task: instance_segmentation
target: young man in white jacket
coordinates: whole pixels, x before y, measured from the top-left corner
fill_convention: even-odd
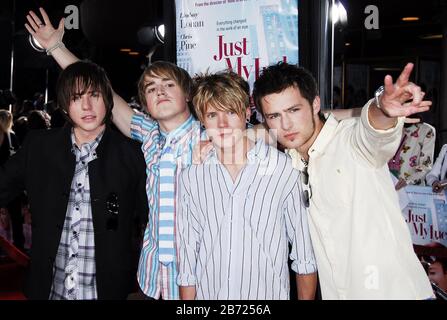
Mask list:
[[[302,68],[285,63],[279,63],[264,70],[254,87],[254,95],[257,106],[262,112],[270,129],[276,129],[278,141],[287,148],[295,167],[310,178],[302,183],[308,192],[309,216],[309,226],[318,268],[323,299],[427,299],[433,297],[431,286],[422,266],[414,253],[408,228],[402,216],[387,164],[397,149],[402,135],[403,117],[428,110],[432,102],[422,100],[424,95],[419,87],[408,81],[413,65],[408,64],[394,85],[390,76],[385,77],[384,86],[376,94],[376,100],[369,101],[362,111],[361,117],[338,122],[332,114],[326,119],[320,112],[320,101],[315,80],[309,72]]]

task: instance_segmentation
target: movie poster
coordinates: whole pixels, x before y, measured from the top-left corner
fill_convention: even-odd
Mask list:
[[[192,75],[209,70],[211,72],[222,70],[230,68],[248,81],[251,87],[263,67],[279,61],[286,61],[292,63],[298,63],[298,9],[297,0],[176,0],[177,56],[177,64],[188,71]]]
[[[447,248],[447,191],[445,190],[440,193],[433,193],[431,187],[409,186],[405,188],[409,202],[402,212],[410,230],[414,245],[426,245],[436,243],[441,244]]]

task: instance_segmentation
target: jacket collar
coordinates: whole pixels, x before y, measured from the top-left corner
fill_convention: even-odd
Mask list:
[[[54,154],[58,154],[59,150],[64,156],[65,160],[69,160],[70,158],[74,157],[73,153],[71,152],[73,145],[72,146],[71,134],[73,126],[70,124],[66,124],[62,129],[59,134],[57,138],[57,147]],[[98,154],[98,158],[102,154],[106,146],[109,142],[112,129],[108,125],[107,124],[103,133],[103,136],[96,149],[96,153]]]
[[[324,154],[325,150],[327,146],[330,142],[335,134],[337,127],[339,123],[333,114],[329,114],[323,126],[316,139],[312,145],[308,150],[309,160]],[[306,165],[304,161],[298,151],[294,149],[287,149],[285,152],[291,156],[292,160],[293,167],[298,169],[302,171]]]

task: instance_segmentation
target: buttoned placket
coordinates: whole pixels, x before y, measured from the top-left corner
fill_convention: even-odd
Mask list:
[[[235,287],[237,281],[237,277],[241,275],[238,273],[240,261],[244,259],[242,250],[242,246],[238,245],[240,235],[243,231],[244,220],[243,211],[243,205],[245,202],[245,198],[248,197],[248,190],[256,170],[258,155],[256,152],[256,145],[247,153],[247,162],[242,168],[234,182],[228,170],[220,163],[214,149],[211,155],[215,158],[215,162],[220,164],[223,177],[227,192],[229,193],[229,199],[230,203],[228,205],[230,215],[226,219],[227,223],[229,224],[230,234],[227,241],[227,246],[229,249],[229,253],[227,256],[227,265],[229,265],[228,275],[227,279],[228,283],[228,289]],[[232,296],[233,292],[228,292],[228,299],[237,299],[240,297]]]
[[[333,278],[335,279],[334,273],[336,272],[337,266],[334,262],[336,257],[335,244],[330,234],[330,222],[328,221],[328,217],[317,216],[312,214],[313,201],[319,201],[314,198],[309,200],[309,206],[308,210],[309,214],[319,227],[319,232],[321,236],[321,240],[323,244],[326,249],[326,253],[328,258],[328,262],[330,265]],[[318,184],[312,179],[315,175],[314,171],[315,163],[318,162],[318,154],[314,148],[309,151],[309,161],[305,164],[303,159],[303,164],[307,165],[308,173],[308,184],[314,188],[313,192],[318,189]],[[342,292],[343,291],[338,290],[341,299]],[[314,193],[315,197],[317,197],[318,193]]]

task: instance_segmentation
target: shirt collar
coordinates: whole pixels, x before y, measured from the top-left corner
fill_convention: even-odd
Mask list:
[[[323,126],[316,139],[308,151],[309,158],[315,157],[324,153],[324,151],[329,143],[332,139],[339,123],[335,116],[331,113],[327,118]],[[292,159],[292,164],[295,169],[304,170],[305,164],[301,156],[297,150],[293,149],[287,149],[286,153],[290,155]]]
[[[175,145],[185,134],[187,132],[190,130],[194,121],[194,118],[191,114],[188,119],[182,124],[177,128],[170,132],[165,132],[160,129],[161,146],[164,147],[164,145],[166,145],[170,144]]]
[[[74,132],[74,127],[73,129],[72,127],[71,132],[72,152],[76,155],[78,150],[80,152],[82,148],[86,148],[87,149],[89,154],[90,154],[95,151],[99,144],[104,134],[105,130],[102,131],[93,141],[85,143],[78,147],[76,143],[76,140]],[[96,152],[95,155],[96,157]]]

